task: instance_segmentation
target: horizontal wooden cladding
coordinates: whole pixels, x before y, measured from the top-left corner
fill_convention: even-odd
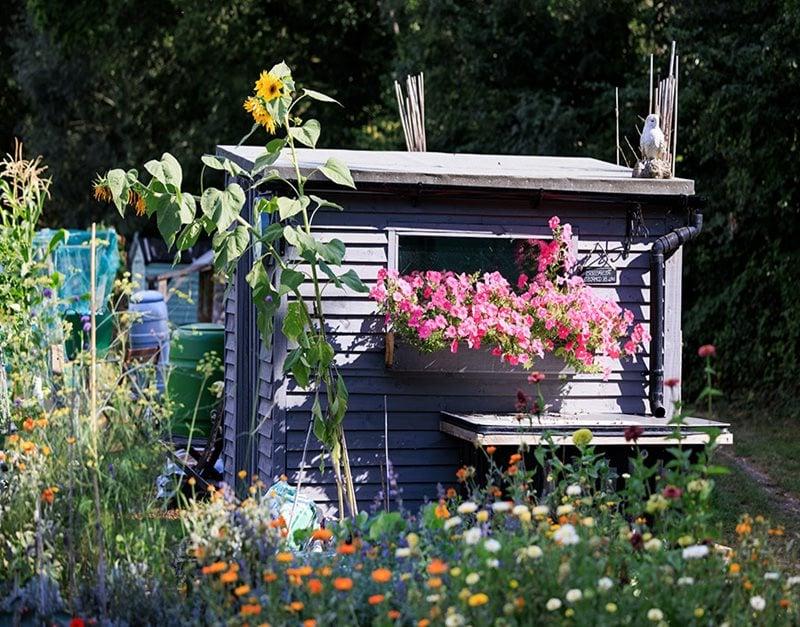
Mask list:
[[[449,396],[438,394],[392,396],[388,399],[390,411],[416,412],[447,411],[458,413],[503,413],[515,411],[516,390],[511,395],[504,391],[491,396],[457,395]],[[614,395],[614,390],[609,390],[607,395],[578,397],[574,396],[554,397],[545,397],[546,407],[554,411],[566,414],[597,413],[645,413],[647,407],[645,403],[645,390],[640,387],[638,395],[633,391],[627,396]],[[378,412],[383,416],[383,396],[377,393],[351,395],[349,402],[349,411],[362,412]],[[287,411],[297,411],[310,412],[312,401],[304,394],[290,394],[286,400]],[[453,385],[448,381],[440,381],[440,388],[444,389]]]
[[[404,467],[426,467],[425,464],[437,465],[446,468],[451,468],[453,473],[457,470],[460,460],[460,453],[457,446],[457,441],[450,439],[451,446],[437,451],[435,454],[417,449],[401,449],[389,451],[390,460],[395,468],[402,473]],[[352,466],[356,468],[363,467],[380,467],[381,464],[385,464],[385,454],[383,450],[373,449],[359,450],[348,447]],[[290,451],[287,456],[287,469],[296,470],[300,468],[302,457],[302,451]],[[314,457],[307,455],[305,472],[312,472],[319,467],[320,458],[318,453]],[[435,489],[430,491],[432,497],[435,493]],[[329,465],[330,461],[326,458],[325,463]],[[401,484],[403,480],[402,474],[400,478]]]
[[[422,467],[418,465],[396,465],[390,456],[390,460],[397,474],[399,483],[401,488],[415,483],[434,484],[438,482],[445,484],[456,484],[456,477],[457,465],[437,464],[435,459],[430,465]],[[353,463],[352,468],[355,486],[370,484],[380,486],[383,478],[385,483],[385,464],[362,466]],[[335,485],[335,478],[329,463],[326,463],[326,468],[323,472],[319,472],[319,462],[315,461],[312,466],[306,466],[302,474],[304,483]],[[300,472],[299,467],[291,469],[293,478],[299,477]],[[435,498],[436,492],[428,490],[427,494],[419,495],[423,497]]]

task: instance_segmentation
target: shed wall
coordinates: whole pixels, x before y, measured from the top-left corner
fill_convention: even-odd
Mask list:
[[[404,503],[412,508],[436,496],[436,484],[452,484],[459,459],[459,443],[439,431],[439,412],[513,412],[517,389],[529,389],[524,372],[464,372],[441,372],[419,357],[394,370],[384,367],[384,323],[370,298],[330,285],[324,292],[324,305],[339,365],[351,395],[345,428],[360,505],[365,509],[380,489],[384,457],[384,409],[388,414],[389,457],[399,476]],[[616,250],[625,244],[630,203],[585,205],[555,201],[539,204],[526,200],[488,196],[484,199],[425,196],[405,198],[386,194],[324,192],[326,197],[343,205],[346,211],[317,214],[317,231],[325,237],[341,239],[347,246],[344,270],[354,268],[368,285],[374,285],[379,269],[392,262],[392,233],[395,228],[453,229],[495,233],[541,234],[552,214],[572,224],[578,236],[579,257],[601,247]],[[310,396],[280,375],[285,348],[279,341],[275,348],[271,398],[266,392],[260,397],[259,418],[265,421],[260,429],[257,469],[263,478],[285,472],[294,480],[299,472],[311,407]],[[648,412],[647,392],[648,355],[641,355],[630,361],[616,363],[608,380],[599,375],[550,375],[543,385],[545,400],[563,413],[604,412],[642,414]],[[618,286],[597,286],[598,290],[634,312],[636,320],[649,324],[649,250],[652,240],[682,223],[684,218],[657,207],[644,207],[642,213],[648,235],[630,240],[630,254],[614,264],[620,271]],[[666,368],[680,364],[680,255],[667,264],[667,292],[674,295],[666,308]],[[323,503],[334,504],[335,486],[330,468],[319,470],[321,452],[312,435],[305,465],[304,487]],[[261,389],[265,390],[268,380],[263,378]],[[271,418],[261,413],[272,411]]]

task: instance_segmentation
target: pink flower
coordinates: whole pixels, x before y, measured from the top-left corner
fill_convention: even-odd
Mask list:
[[[662,494],[665,498],[676,500],[681,497],[683,492],[681,488],[673,485],[668,485],[663,489]]]
[[[537,371],[533,371],[528,377],[528,381],[534,383],[538,383],[542,381],[546,378],[544,373]]]
[[[701,358],[716,357],[716,349],[714,345],[710,344],[706,344],[701,346],[698,350],[698,354]]]

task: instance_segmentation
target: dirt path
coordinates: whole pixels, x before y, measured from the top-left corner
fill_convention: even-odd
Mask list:
[[[780,487],[765,470],[746,458],[736,456],[732,451],[721,449],[717,452],[727,465],[735,467],[750,478],[764,491],[768,494],[773,501],[776,508],[788,516],[800,520],[800,498]]]

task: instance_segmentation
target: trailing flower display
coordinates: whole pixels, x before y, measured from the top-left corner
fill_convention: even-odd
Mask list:
[[[571,226],[555,216],[548,221],[553,237],[549,240],[530,239],[517,253],[518,267],[530,262],[534,276],[521,273],[514,287],[498,272],[471,274],[429,270],[402,276],[395,270],[382,269],[370,293],[393,330],[422,351],[429,352],[446,349],[456,353],[462,344],[473,349],[489,346],[492,353],[512,365],[533,366],[536,360],[552,354],[564,360],[566,364],[582,372],[610,371],[610,365],[601,363],[601,358],[617,359],[635,354],[650,337],[644,325],[635,324],[632,312],[601,296],[573,272],[576,262]]]

